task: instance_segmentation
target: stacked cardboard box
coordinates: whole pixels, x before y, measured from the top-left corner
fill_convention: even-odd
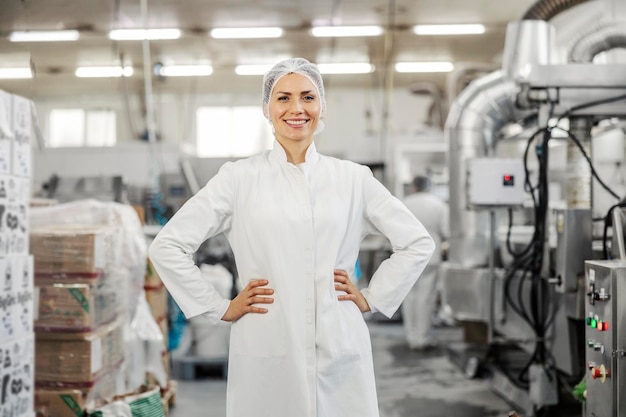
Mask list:
[[[34,413],[33,401],[34,381],[33,371],[34,355],[33,315],[34,311],[33,260],[29,255],[28,244],[29,225],[28,216],[30,192],[31,156],[30,144],[31,132],[31,113],[32,103],[28,99],[0,91],[0,365],[0,416],[29,417]]]
[[[115,245],[115,228],[107,226],[69,225],[53,225],[32,229],[31,234],[31,246],[34,257],[35,284],[39,291],[39,314],[35,322],[36,343],[35,378],[36,387],[35,406],[38,412],[54,412],[55,417],[75,417],[75,409],[95,405],[98,401],[110,399],[123,387],[125,350],[123,335],[125,295],[120,278],[110,268]]]

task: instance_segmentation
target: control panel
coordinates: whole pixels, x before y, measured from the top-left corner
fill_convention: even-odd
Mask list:
[[[587,394],[586,403],[586,415],[590,417],[626,417],[626,397],[620,399],[626,387],[624,380],[626,376],[626,310],[626,262],[618,260],[612,261],[598,261],[585,261],[585,284],[586,288],[585,307],[585,353],[587,370],[586,375]]]
[[[468,171],[467,175],[468,185],[468,205],[473,206],[517,206],[522,205],[527,195],[524,188],[525,178],[525,171],[522,159],[502,158],[475,158],[468,161]]]

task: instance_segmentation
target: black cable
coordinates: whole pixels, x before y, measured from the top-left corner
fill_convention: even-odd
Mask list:
[[[562,119],[567,118],[574,112],[579,110],[604,104],[608,104],[613,102],[622,100],[626,100],[626,94],[621,95],[609,98],[597,100],[589,102],[574,106],[567,110],[562,114],[559,117],[555,126],[559,123]]]
[[[505,299],[514,311],[531,326],[536,337],[534,350],[528,361],[514,380],[509,377],[512,383],[528,386],[528,371],[534,362],[545,364],[551,361],[551,353],[546,347],[545,335],[554,322],[560,303],[552,303],[550,295],[550,287],[546,281],[541,278],[547,228],[548,198],[548,144],[554,128],[564,130],[579,149],[589,165],[593,176],[607,192],[619,200],[618,195],[600,179],[590,159],[580,141],[569,131],[557,127],[561,119],[581,109],[624,99],[626,95],[595,101],[574,106],[560,116],[555,126],[548,126],[537,129],[529,138],[524,154],[524,164],[525,176],[524,187],[531,195],[533,201],[535,228],[530,242],[521,251],[516,251],[511,247],[510,237],[513,220],[513,212],[509,208],[509,224],[506,243],[507,249],[514,259],[506,273],[504,285]],[[528,162],[530,147],[539,133],[543,133],[542,141],[535,146],[539,166],[536,186],[531,183]],[[523,298],[525,283],[530,279],[530,306],[526,306]],[[511,285],[516,276],[520,277],[517,286],[517,301],[512,300]],[[606,248],[606,227],[614,205],[605,218],[605,232],[604,243]]]
[[[615,199],[621,200],[621,198],[609,187],[602,181],[596,171],[590,158],[581,143],[576,136],[567,130],[560,128],[558,128],[566,133],[570,139],[574,142],[581,152],[589,165],[593,176],[605,190],[611,194]]]
[[[532,354],[513,382],[517,384],[528,385],[528,371],[533,363],[545,361],[545,352],[544,337],[550,316],[549,301],[545,296],[545,283],[541,278],[541,270],[543,264],[548,203],[548,185],[547,176],[548,154],[548,142],[551,137],[551,129],[547,127],[542,127],[532,134],[528,141],[524,154],[525,184],[525,189],[530,192],[533,202],[535,221],[535,228],[532,238],[526,247],[518,252],[514,251],[510,244],[510,229],[512,225],[512,211],[509,212],[509,230],[507,234],[507,248],[514,259],[505,277],[505,296],[508,303],[511,307],[531,328],[535,336],[535,347]],[[539,170],[538,181],[536,186],[531,183],[528,165],[528,157],[531,146],[539,133],[543,133],[543,139],[535,148],[539,163]],[[520,277],[517,286],[517,301],[513,301],[510,291],[512,282],[515,276]],[[525,285],[530,279],[530,305],[526,306],[523,297]]]

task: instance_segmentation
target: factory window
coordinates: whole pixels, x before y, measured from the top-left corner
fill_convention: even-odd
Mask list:
[[[50,111],[49,122],[49,135],[48,146],[53,147],[103,147],[114,146],[116,142],[116,116],[114,111],[110,110],[57,109]]]
[[[258,106],[239,107],[199,107],[196,114],[196,126],[197,138],[196,143],[197,155],[201,157],[243,157],[252,155],[271,148],[273,136],[270,126]]]

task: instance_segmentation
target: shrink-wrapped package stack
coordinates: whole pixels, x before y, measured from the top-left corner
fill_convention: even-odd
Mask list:
[[[28,207],[30,195],[31,155],[30,146],[32,101],[0,90],[0,416],[25,417],[34,415],[33,397],[34,389],[34,341],[33,322],[34,312],[33,259],[29,255],[28,238],[29,228]]]
[[[36,340],[36,361],[35,376],[37,388],[35,403],[37,412],[45,413],[54,410],[55,417],[76,416],[76,410],[89,411],[108,403],[116,395],[124,395],[134,391],[147,382],[148,369],[152,369],[162,387],[166,384],[161,360],[162,336],[156,321],[152,318],[144,293],[143,284],[146,266],[146,246],[144,234],[136,213],[129,205],[91,200],[82,200],[73,202],[35,208],[31,207],[31,245],[34,258],[35,285],[39,292],[39,314],[35,322]]]
[[[124,366],[125,352],[123,326],[126,321],[124,280],[113,268],[115,260],[119,258],[120,246],[115,228],[110,226],[74,225],[47,225],[32,228],[30,236],[31,251],[34,257],[35,285],[39,292],[38,303],[38,315],[35,321],[36,346],[35,357],[36,408],[39,413],[50,412],[51,403],[64,398],[82,398],[76,404],[96,404],[124,391]],[[73,410],[67,406],[66,413],[56,414],[60,417],[72,415]]]

